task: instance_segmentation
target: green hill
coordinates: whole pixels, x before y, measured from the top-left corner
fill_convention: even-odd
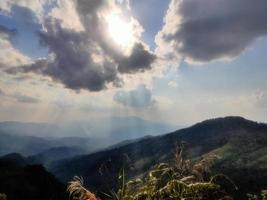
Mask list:
[[[59,162],[53,165],[50,169],[53,173],[63,181],[67,181],[71,179],[76,175],[84,177],[86,186],[92,189],[92,191],[106,191],[110,188],[116,187],[118,174],[122,167],[124,167],[129,178],[141,175],[157,163],[164,162],[169,162],[173,157],[173,152],[174,146],[177,141],[181,141],[185,142],[186,146],[184,153],[186,157],[194,160],[212,152],[218,154],[220,157],[213,168],[214,173],[218,171],[227,174],[236,182],[241,186],[237,193],[238,199],[244,198],[246,192],[258,192],[262,189],[267,188],[267,125],[247,120],[240,117],[225,117],[204,121],[188,128],[183,129],[161,136],[146,138],[114,148],[84,156],[80,156],[72,159]]]

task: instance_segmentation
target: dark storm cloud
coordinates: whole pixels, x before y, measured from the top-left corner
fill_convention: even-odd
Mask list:
[[[143,48],[145,47],[140,43],[136,43],[134,47],[133,48],[132,52],[129,57],[125,57],[119,60],[118,70],[122,73],[132,73],[140,71],[145,71],[143,70],[151,69],[151,65],[154,61],[156,59],[155,55],[152,54]]]
[[[48,63],[47,59],[38,59],[40,60],[36,60],[34,63],[21,66],[17,67],[8,68],[4,70],[7,73],[13,75],[20,73],[26,73],[33,72],[37,73],[42,74],[46,67],[47,67]],[[15,77],[15,79],[27,79],[27,76],[22,75],[18,77]]]
[[[144,86],[145,85],[139,85],[135,90],[127,91],[120,91],[115,94],[113,100],[114,98],[114,101],[125,106],[127,106],[137,108],[144,108],[153,105],[154,101],[152,98],[152,96],[151,91]]]
[[[173,20],[177,20],[181,16],[181,23],[176,28],[173,33],[163,33],[164,40],[168,42],[174,42],[175,49],[184,56],[193,60],[200,61],[208,61],[220,58],[231,58],[237,56],[249,46],[256,39],[267,34],[267,0],[212,0],[186,0],[182,1],[176,0],[175,8],[177,12],[173,17]]]
[[[96,50],[92,43],[89,42],[90,39],[85,32],[77,32],[67,29],[63,29],[58,21],[47,21],[46,24],[47,32],[40,32],[41,44],[49,48],[49,51],[54,54],[54,59],[52,60],[45,59],[39,60],[30,65],[17,68],[12,68],[8,70],[9,73],[24,72],[34,72],[39,74],[48,75],[56,81],[63,83],[67,87],[73,89],[87,89],[91,91],[98,91],[104,89],[107,83],[113,82],[111,83],[117,84],[118,80],[117,76],[116,67],[113,63],[106,60],[103,64],[96,64],[93,60],[91,54],[95,53]]]
[[[78,13],[79,15],[80,13],[80,16],[86,17],[87,14],[95,14],[98,10],[100,7],[105,5],[105,0],[77,0],[77,4],[76,5]]]
[[[107,83],[111,82],[116,84],[118,80],[117,78],[116,67],[113,62],[108,61],[105,57],[101,58],[105,61],[101,65],[94,62],[92,58],[92,54],[97,52],[94,46],[90,41],[90,39],[86,33],[82,32],[75,32],[70,30],[64,29],[57,23],[50,23],[45,26],[48,28],[48,31],[40,34],[41,39],[42,43],[48,47],[51,52],[55,54],[55,58],[52,63],[48,64],[45,69],[41,69],[43,73],[49,75],[56,80],[58,80],[65,84],[68,87],[74,89],[88,89],[92,91],[98,91],[103,89]]]
[[[44,24],[45,30],[39,33],[41,46],[47,47],[53,58],[47,58],[36,61],[30,65],[8,69],[7,73],[32,72],[44,75],[49,76],[54,80],[63,84],[68,88],[76,90],[85,89],[92,91],[99,91],[105,89],[109,83],[114,86],[121,86],[120,74],[127,73],[133,73],[151,69],[151,66],[155,59],[155,55],[148,51],[141,42],[135,44],[130,54],[126,56],[114,46],[106,34],[106,23],[99,17],[99,13],[102,8],[113,9],[111,5],[107,1],[97,0],[78,0],[76,3],[77,12],[85,30],[79,31],[63,27],[61,21],[51,17],[45,20]],[[93,56],[98,56],[101,61],[97,62]]]

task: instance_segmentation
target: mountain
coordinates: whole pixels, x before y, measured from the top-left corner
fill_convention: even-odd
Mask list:
[[[16,152],[20,153],[25,156],[42,152],[53,147],[53,145],[49,140],[42,138],[35,137],[29,136],[18,136],[5,133],[0,133],[1,140],[0,141],[0,155],[3,155],[11,153]]]
[[[58,162],[51,166],[50,170],[63,181],[68,181],[76,175],[81,176],[85,179],[86,186],[93,190],[102,191],[107,191],[107,188],[116,187],[119,172],[123,167],[129,177],[139,176],[145,172],[154,165],[161,162],[169,162],[173,157],[174,146],[177,141],[183,141],[186,145],[184,153],[187,158],[196,159],[209,153],[216,153],[221,157],[214,166],[213,171],[223,173],[230,176],[240,187],[238,194],[238,199],[243,199],[246,192],[257,192],[261,189],[267,188],[267,125],[247,120],[241,117],[226,117],[214,119],[204,121],[188,128],[182,129],[165,135],[145,138],[131,142],[109,149],[103,151]]]
[[[117,117],[110,117],[112,118],[103,119],[99,121],[92,120],[90,121],[78,121],[67,123],[54,124],[42,123],[32,123],[10,122],[0,122],[0,156],[3,155],[15,152],[19,153],[25,156],[29,156],[47,151],[52,148],[65,147],[75,147],[84,149],[87,153],[94,152],[101,149],[106,148],[119,142],[126,140],[130,140],[146,136],[151,134],[154,135],[167,132],[174,129],[173,126],[149,121],[134,117],[121,118]]]
[[[45,166],[45,167],[49,167],[50,164],[56,161],[67,159],[74,157],[78,155],[82,155],[86,153],[87,152],[83,149],[78,147],[55,147],[46,151],[36,154],[32,156],[27,157],[27,160],[32,164],[41,164]]]
[[[47,199],[56,200],[63,200],[68,198],[65,192],[65,186],[56,179],[53,175],[48,172],[40,165],[27,165],[24,157],[18,154],[11,154],[0,158],[0,194],[5,194],[8,200],[49,200]]]
[[[102,136],[109,140],[111,144],[115,144],[126,140],[131,140],[140,138],[144,137],[148,135],[152,135],[155,136],[160,134],[167,133],[182,127],[176,126],[174,126],[170,124],[167,124],[156,122],[146,120],[136,117],[111,117],[113,118],[102,120],[102,124],[94,129],[97,134]]]
[[[42,153],[50,150],[50,149],[62,147],[69,148],[78,148],[82,149],[87,153],[95,151],[108,146],[108,143],[101,140],[102,139],[83,138],[77,137],[55,138],[45,138],[30,136],[21,136],[4,133],[0,133],[1,140],[0,141],[0,156],[3,155],[12,153],[16,152],[21,154],[24,156],[30,156]]]
[[[27,159],[28,158],[24,157],[21,155],[17,153],[10,153],[12,154],[8,154],[2,157],[0,157],[0,167],[1,165],[0,169],[3,170],[2,166],[3,167],[7,168],[18,167],[23,167],[27,165],[28,164]]]
[[[137,138],[152,134],[154,135],[159,134],[166,133],[170,131],[175,130],[176,127],[170,124],[155,122],[146,120],[136,117],[111,117],[109,118],[93,119],[85,121],[73,121],[57,123],[39,123],[17,122],[0,122],[0,133],[4,133],[19,136],[29,136],[45,138],[49,138],[76,137],[83,138],[87,137],[94,138],[108,138],[115,142],[124,141],[122,140]]]
[[[40,123],[12,122],[0,122],[0,133],[4,133],[13,135],[18,136],[24,136],[43,137],[53,137],[55,136],[57,132],[61,132],[59,127],[55,125],[46,123]]]

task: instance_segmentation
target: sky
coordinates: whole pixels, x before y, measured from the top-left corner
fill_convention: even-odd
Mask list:
[[[87,121],[115,117],[126,117],[133,116],[148,120],[176,125],[188,125],[206,119],[231,115],[239,116],[258,121],[267,122],[267,14],[267,0],[261,0],[118,0],[0,0],[0,121],[47,122]]]

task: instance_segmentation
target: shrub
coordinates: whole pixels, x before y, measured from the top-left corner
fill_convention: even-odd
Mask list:
[[[6,194],[0,193],[0,200],[7,200],[7,198]]]
[[[83,183],[83,179],[75,176],[73,180],[69,182],[67,190],[69,193],[71,199],[76,200],[97,200],[97,199],[94,194],[89,191],[85,188],[84,189]]]
[[[120,174],[119,179],[120,187],[116,192],[111,190],[110,194],[106,194],[106,199],[119,200],[200,200],[233,199],[226,191],[219,181],[222,179],[236,189],[236,187],[232,181],[227,177],[223,175],[210,176],[210,168],[218,158],[218,156],[211,154],[207,155],[203,158],[196,162],[183,158],[183,145],[177,145],[175,149],[174,162],[168,163],[162,163],[155,166],[142,178],[134,179],[126,182],[126,177],[124,169]],[[96,200],[97,198],[90,192],[83,187],[83,180],[76,177],[69,184],[68,190],[72,199],[85,200]]]

